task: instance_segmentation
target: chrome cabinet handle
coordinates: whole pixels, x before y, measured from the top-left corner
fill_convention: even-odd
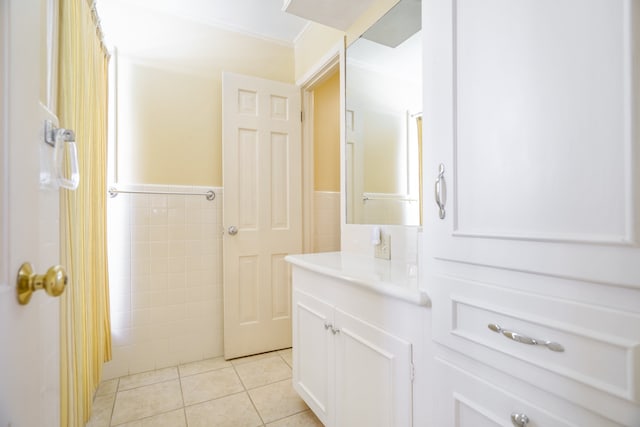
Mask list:
[[[335,329],[332,324],[328,323],[325,323],[324,326],[325,330],[329,330],[330,329],[333,335],[335,335],[341,331],[339,329]]]
[[[529,423],[529,419],[527,415],[525,414],[519,413],[515,413],[515,412],[511,414],[511,420],[513,425],[517,427],[524,427]]]
[[[545,346],[549,349],[556,352],[564,352],[564,348],[560,343],[544,340],[538,340],[518,333],[513,331],[502,329],[499,325],[495,324],[489,324],[488,328],[496,333],[500,333],[504,336],[514,341],[530,345],[541,345]]]
[[[439,166],[439,173],[435,183],[435,201],[439,209],[439,218],[444,219],[446,214],[445,210],[446,196],[446,188],[444,185],[444,165],[441,163]]]
[[[228,229],[228,234],[232,236],[235,236],[238,232],[238,228],[235,226],[230,226]]]

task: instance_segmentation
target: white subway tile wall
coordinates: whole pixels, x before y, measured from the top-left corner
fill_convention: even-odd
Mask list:
[[[128,185],[124,190],[202,193],[212,189],[216,192],[216,199],[210,202],[203,196],[194,195],[120,194],[108,201],[108,219],[109,270],[113,357],[104,367],[103,380],[221,356],[223,351],[222,258],[222,188],[148,185]],[[340,192],[316,192],[314,203],[315,214],[314,251],[319,252],[340,250]]]
[[[314,252],[324,252],[339,251],[341,238],[340,235],[340,192],[330,192],[316,191],[314,195]]]
[[[108,218],[109,272],[113,354],[113,360],[105,364],[103,378],[108,379],[220,356],[223,352],[222,261],[222,188],[148,185],[131,185],[121,189],[134,190],[200,193],[213,189],[217,195],[214,201],[208,201],[204,195],[120,194],[108,201]]]

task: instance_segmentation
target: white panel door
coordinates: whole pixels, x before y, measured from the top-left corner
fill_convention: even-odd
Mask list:
[[[46,295],[44,291],[34,293],[28,305],[18,305],[16,293],[16,276],[22,263],[30,262],[38,273],[42,274],[51,266],[59,263],[59,191],[40,187],[40,156],[44,160],[51,159],[53,149],[43,142],[44,119],[56,120],[41,104],[50,94],[47,75],[44,17],[52,1],[3,1],[0,5],[0,59],[2,83],[2,102],[0,122],[0,204],[0,358],[0,426],[26,427],[35,426],[58,426],[60,418],[59,355],[59,300]]]
[[[430,236],[424,239],[432,259],[492,266],[559,277],[629,286],[640,286],[640,171],[639,110],[640,70],[638,66],[639,2],[628,0],[479,0],[426,1],[423,8],[425,52],[425,188],[433,188],[441,163],[444,168],[442,189],[445,215],[441,220],[432,196],[427,198],[424,207]]]
[[[291,287],[290,268],[284,260],[286,254],[301,253],[302,243],[300,90],[294,85],[230,73],[223,73],[223,181],[224,189],[223,220],[225,231],[223,242],[224,271],[224,351],[226,359],[291,347]]]

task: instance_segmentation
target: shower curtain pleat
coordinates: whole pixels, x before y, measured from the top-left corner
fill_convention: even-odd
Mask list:
[[[76,191],[61,190],[61,247],[62,263],[67,269],[69,284],[61,302],[61,416],[60,425],[68,427],[84,426],[90,416],[94,393],[100,381],[103,363],[111,359],[111,344],[106,237],[106,183],[108,72],[109,55],[104,46],[93,3],[86,0],[59,0],[59,36],[58,113],[61,127],[75,130],[80,174],[80,183]]]

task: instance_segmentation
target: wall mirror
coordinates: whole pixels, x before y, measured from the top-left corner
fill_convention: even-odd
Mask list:
[[[400,0],[393,8],[346,49],[345,91],[346,109],[345,167],[346,223],[351,224],[372,224],[421,225],[421,127],[422,93],[421,0]]]

